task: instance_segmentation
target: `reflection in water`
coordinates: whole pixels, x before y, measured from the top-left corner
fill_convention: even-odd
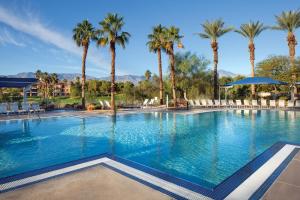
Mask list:
[[[23,120],[22,123],[22,132],[26,134],[30,133],[30,129],[29,122],[28,120]]]
[[[85,118],[81,118],[80,129],[80,142],[81,148],[81,152],[84,156],[84,150],[85,150],[87,145],[86,140],[87,139],[86,134],[86,120]]]
[[[110,148],[110,152],[113,156],[114,155],[116,151],[115,142],[115,138],[116,140],[115,136],[116,122],[116,118],[118,117],[114,116],[111,116],[111,129],[109,139]]]
[[[249,153],[250,158],[253,159],[256,155],[256,146],[255,142],[256,136],[256,124],[257,110],[251,110],[250,114],[251,118],[251,127],[249,135],[250,138]]]

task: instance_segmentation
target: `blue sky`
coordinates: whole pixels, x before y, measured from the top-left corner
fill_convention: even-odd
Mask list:
[[[279,14],[283,11],[300,8],[300,3],[294,0],[253,0],[249,1],[233,0],[222,1],[218,0],[203,1],[197,0],[108,0],[76,0],[72,1],[66,0],[53,0],[49,1],[31,0],[18,0],[14,1],[0,0],[0,66],[2,75],[12,74],[40,69],[44,71],[62,73],[81,73],[81,58],[82,50],[76,46],[72,40],[72,30],[76,24],[86,18],[97,27],[99,22],[110,12],[117,13],[124,16],[125,22],[124,30],[130,32],[132,36],[125,50],[117,48],[117,74],[122,75],[127,74],[142,75],[148,69],[157,74],[157,56],[149,52],[146,46],[147,36],[154,25],[161,24],[168,26],[174,25],[180,28],[185,49],[175,51],[190,51],[199,55],[203,55],[212,60],[212,51],[208,40],[201,39],[195,33],[202,31],[200,24],[207,20],[221,18],[230,26],[238,27],[242,23],[259,20],[268,25],[273,25],[275,21],[274,15]],[[250,68],[248,48],[248,41],[236,33],[232,32],[219,39],[219,69],[241,74],[250,74]],[[270,55],[288,55],[288,50],[286,40],[286,33],[279,31],[268,31],[262,33],[256,40],[256,63]],[[88,57],[87,74],[97,77],[108,76],[110,68],[110,56],[107,48],[98,48],[92,43]],[[167,72],[168,57],[163,55],[164,72]],[[296,36],[300,43],[300,31],[297,29]],[[300,49],[298,45],[296,49],[296,56]]]

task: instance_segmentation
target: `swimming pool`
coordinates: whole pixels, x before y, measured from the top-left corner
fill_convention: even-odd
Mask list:
[[[241,110],[235,110],[186,115],[182,114],[156,112],[147,113],[120,115],[115,119],[108,116],[80,118],[76,117],[61,117],[38,120],[13,120],[0,122],[0,177],[5,177],[27,171],[107,152],[198,184],[207,188],[214,187],[272,145],[279,141],[300,142],[300,112]]]

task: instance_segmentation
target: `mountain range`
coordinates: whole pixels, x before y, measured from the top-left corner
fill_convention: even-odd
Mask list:
[[[117,75],[116,77],[116,81],[119,82],[124,82],[129,81],[135,84],[136,84],[140,81],[145,80],[145,78],[144,76],[136,75]],[[59,80],[63,80],[65,79],[70,81],[76,79],[76,77],[81,77],[81,74],[77,73],[57,73]],[[0,76],[4,77],[17,78],[35,78],[35,73],[31,72],[24,72],[13,75],[0,75]],[[218,73],[219,73],[219,77],[229,76],[230,77],[234,77],[239,75],[228,71],[223,70],[219,70]],[[87,76],[85,77],[89,80],[93,79],[98,80],[110,80],[110,76],[98,78],[91,76]]]

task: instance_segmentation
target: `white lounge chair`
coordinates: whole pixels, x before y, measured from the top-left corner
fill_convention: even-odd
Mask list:
[[[7,110],[8,106],[7,103],[1,103],[0,106],[0,114],[7,114],[8,112],[8,108]]]
[[[215,106],[212,100],[210,99],[207,100],[208,106],[208,107],[212,107],[213,108]]]
[[[276,104],[276,100],[270,100],[270,108],[276,108],[277,107]]]
[[[192,100],[188,100],[188,102],[191,107],[195,107],[194,101]]]
[[[205,99],[201,99],[201,105],[205,107],[208,107],[207,101]]]
[[[214,100],[215,106],[216,107],[220,107],[221,105],[221,104],[219,100]]]
[[[260,107],[257,100],[252,100],[251,104],[252,102],[252,107],[255,108],[259,108]]]
[[[236,100],[236,104],[237,108],[242,108],[243,106],[242,101],[240,100]]]
[[[247,108],[251,108],[253,106],[250,105],[250,101],[246,99],[244,101],[244,107]]]
[[[21,109],[20,111],[19,109],[19,113],[30,113],[31,112],[30,107],[30,105],[26,102],[22,102],[21,105],[22,108]]]
[[[285,105],[286,101],[284,100],[279,100],[278,105],[279,108],[285,108],[286,106]]]
[[[235,100],[229,100],[229,105],[231,108],[236,107],[236,105],[234,101]]]
[[[111,107],[110,103],[106,100],[104,102],[107,108],[111,108]]]
[[[154,104],[154,99],[151,99],[148,104],[148,105],[153,106]]]
[[[15,113],[13,114],[18,114],[19,112],[18,103],[16,102],[12,103],[9,104],[9,109],[8,114]]]
[[[105,107],[104,103],[100,100],[99,101],[101,108],[102,109],[106,108]]]
[[[45,112],[45,109],[40,108],[40,105],[37,103],[35,103],[31,105],[32,109],[31,108],[31,112]]]
[[[267,105],[267,100],[265,99],[261,99],[261,108],[269,108],[268,103]]]
[[[201,107],[202,106],[199,99],[197,99],[193,102],[195,102],[195,106],[197,107]]]
[[[228,107],[228,102],[225,100],[221,100],[221,106],[224,107]]]
[[[145,99],[142,105],[144,107],[146,107],[148,105],[149,99]]]
[[[295,104],[293,103],[296,103],[292,100],[288,100],[287,107],[290,108],[295,108]]]
[[[300,100],[296,100],[295,103],[295,108],[300,108]]]

